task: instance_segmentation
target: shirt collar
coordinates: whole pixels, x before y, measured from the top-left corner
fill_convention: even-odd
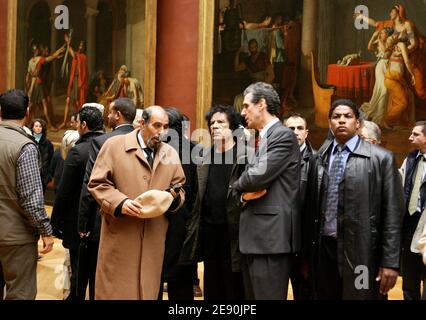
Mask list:
[[[281,121],[277,118],[274,118],[276,119],[270,121],[260,132],[259,134],[262,139],[265,137],[269,129],[278,122]]]
[[[302,153],[306,148],[307,147],[306,142],[304,144],[300,146],[300,152]]]
[[[358,144],[360,137],[357,135],[356,135],[350,139],[350,140],[345,143],[345,145],[349,150],[352,154],[354,152]],[[333,153],[338,143],[335,138],[333,142]]]
[[[425,158],[426,161],[426,154],[424,154],[419,151],[416,157],[416,159],[417,159],[422,156]]]
[[[121,127],[128,126],[130,126],[130,124],[123,124],[116,126],[114,129],[114,131]]]
[[[137,134],[137,138],[140,145],[143,150],[146,148],[147,148],[147,147],[142,137],[141,136],[140,131],[138,131]]]

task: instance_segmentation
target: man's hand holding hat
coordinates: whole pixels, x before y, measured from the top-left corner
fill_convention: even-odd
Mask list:
[[[136,198],[132,203],[134,206],[134,208],[130,207],[132,216],[137,211],[133,209],[138,209],[136,216],[143,219],[154,218],[160,216],[166,212],[170,207],[174,200],[173,196],[170,192],[157,190],[149,190]]]

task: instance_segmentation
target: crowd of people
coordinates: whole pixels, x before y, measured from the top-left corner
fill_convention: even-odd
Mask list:
[[[398,171],[393,153],[381,147],[381,132],[379,126],[363,119],[358,106],[350,100],[337,100],[330,105],[328,138],[317,152],[308,140],[309,132],[306,119],[298,113],[280,120],[280,97],[270,84],[259,82],[251,85],[244,92],[241,113],[231,106],[214,105],[204,117],[211,137],[211,145],[203,146],[191,140],[186,124],[188,118],[175,107],[151,106],[139,111],[130,98],[119,98],[110,104],[105,125],[103,111],[97,104],[84,105],[73,117],[75,128],[65,133],[61,147],[55,151],[46,137],[46,123],[38,118],[32,121],[28,132],[23,129],[28,120],[29,98],[21,90],[10,90],[0,95],[1,116],[0,131],[0,291],[3,299],[36,299],[37,243],[41,235],[43,245],[40,254],[51,252],[55,235],[67,250],[71,273],[68,299],[85,300],[88,286],[89,300],[161,300],[165,282],[170,301],[193,300],[199,261],[204,263],[204,300],[286,300],[290,280],[295,300],[385,299],[401,273],[405,300],[425,299],[426,261],[426,169],[426,122],[417,122],[409,138],[414,150]],[[46,214],[43,194],[52,179],[56,196],[51,219]],[[113,130],[105,134],[104,125]]]

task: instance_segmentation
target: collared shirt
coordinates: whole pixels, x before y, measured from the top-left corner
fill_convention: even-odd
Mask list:
[[[416,173],[417,171],[420,165],[426,166],[426,162],[424,161],[419,161],[418,158],[423,156],[426,160],[426,154],[423,154],[419,151],[416,157],[416,161],[418,161],[418,164],[416,169]],[[417,201],[417,212],[422,212],[421,207],[421,195],[419,192],[419,197]],[[424,167],[423,169],[422,182],[425,180],[426,172],[426,168]],[[415,179],[416,175],[415,173],[413,176],[413,179]],[[414,184],[413,182],[413,186],[414,188]]]
[[[305,143],[304,144],[300,146],[300,152],[303,153],[307,146],[305,141]]]
[[[259,135],[262,140],[266,135],[269,129],[278,122],[281,121],[277,118],[271,121],[260,131]]]
[[[148,158],[148,154],[146,153],[145,148],[147,148],[147,147],[140,133],[140,131],[138,131],[137,133],[137,137],[140,147],[141,145],[142,151],[143,151],[146,158]],[[154,157],[154,153],[153,152],[152,157]]]
[[[357,134],[355,136],[345,143],[346,148],[342,151],[343,161],[344,167],[345,167],[350,154],[354,152],[359,142],[360,138]],[[330,172],[333,161],[337,154],[336,149],[336,148],[339,143],[334,138],[332,151],[330,156],[329,163],[328,172]]]
[[[16,189],[20,203],[25,212],[27,217],[32,225],[36,228],[39,234],[43,236],[52,236],[52,229],[44,205],[44,199],[42,183],[40,176],[38,151],[36,146],[32,144],[27,144],[22,149],[17,161],[16,172],[16,180],[17,184]]]
[[[130,124],[122,124],[117,126],[112,130],[114,131],[121,127],[128,126],[133,126]]]

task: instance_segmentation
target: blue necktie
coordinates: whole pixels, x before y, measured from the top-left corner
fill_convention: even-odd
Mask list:
[[[324,230],[323,234],[330,236],[335,236],[337,229],[337,217],[339,197],[339,185],[343,178],[345,169],[343,158],[343,152],[347,146],[339,144],[336,147],[334,151],[336,155],[331,166],[329,177],[328,188],[328,192],[327,197]]]

